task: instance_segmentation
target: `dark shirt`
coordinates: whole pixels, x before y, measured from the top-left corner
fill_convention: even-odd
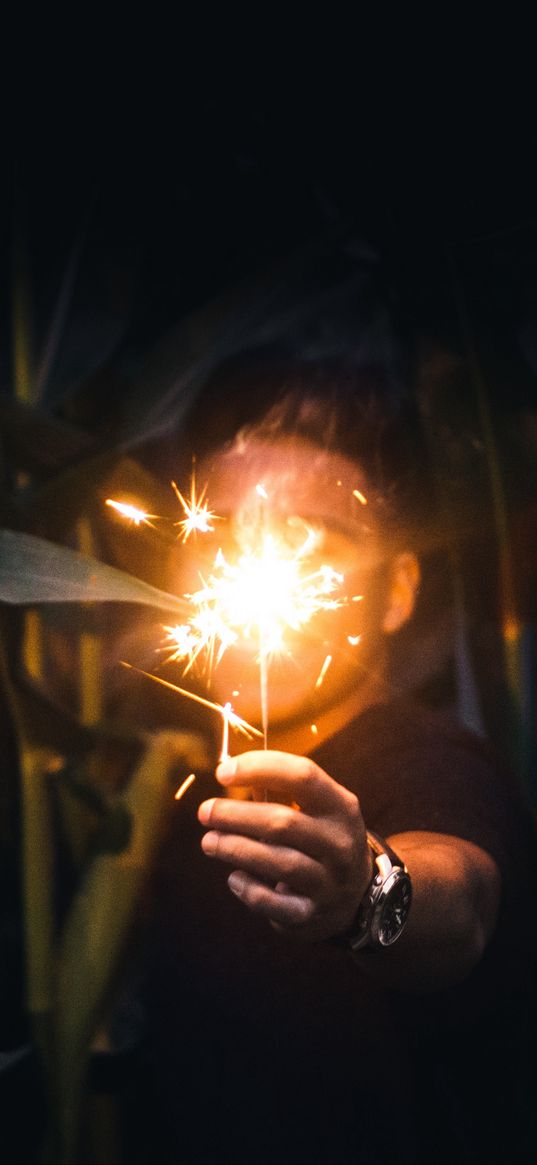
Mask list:
[[[152,1132],[149,1160],[294,1165],[309,1162],[479,1161],[482,1142],[491,1136],[496,1150],[504,1128],[475,1129],[480,1117],[474,1073],[491,1064],[491,1053],[478,1046],[486,1032],[498,1057],[508,1056],[505,1039],[519,1055],[520,1022],[530,1024],[524,1012],[527,981],[533,966],[520,918],[532,836],[529,819],[509,781],[493,763],[484,744],[440,714],[396,703],[369,709],[311,755],[331,776],[358,794],[366,824],[382,835],[418,829],[452,833],[481,845],[496,859],[502,875],[502,910],[496,934],[480,966],[461,987],[418,998],[384,988],[375,978],[374,963],[383,953],[370,952],[371,970],[364,974],[347,951],[329,943],[302,945],[278,934],[233,897],[226,886],[227,869],[202,855],[196,809],[201,799],[219,793],[213,776],[199,778],[191,793],[177,804],[172,830],[160,856],[155,878],[146,996],[152,1096],[146,1095],[146,1113]],[[471,1114],[465,1107],[474,1081]],[[141,1137],[136,1160],[144,1160]]]

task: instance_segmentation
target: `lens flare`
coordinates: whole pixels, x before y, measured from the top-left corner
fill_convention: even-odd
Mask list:
[[[268,657],[285,651],[285,630],[300,632],[318,612],[335,610],[348,601],[339,592],[345,577],[325,563],[313,571],[307,566],[312,550],[312,531],[308,531],[307,537],[298,550],[293,552],[273,534],[264,534],[258,551],[250,549],[240,553],[236,562],[230,562],[219,548],[211,573],[197,592],[187,596],[192,605],[192,615],[187,624],[166,628],[171,647],[170,659],[185,661],[185,675],[202,653],[207,668],[217,665],[226,649],[240,640],[254,645],[258,660],[261,653]]]
[[[283,537],[271,528],[269,496],[263,484],[258,481],[254,493],[262,502],[262,511],[252,523],[239,526],[237,554],[228,558],[220,547],[206,578],[200,573],[200,588],[184,597],[190,603],[191,614],[186,623],[163,627],[167,637],[162,648],[168,662],[180,662],[185,676],[197,664],[208,678],[227,650],[238,644],[254,652],[260,675],[260,697],[263,731],[265,746],[267,742],[267,671],[270,658],[290,651],[286,636],[289,632],[300,633],[319,612],[333,611],[348,603],[361,601],[362,595],[344,596],[344,575],[328,564],[314,565],[320,555],[321,533],[303,521],[289,518]],[[173,480],[171,484],[185,516],[173,525],[180,528],[180,539],[184,544],[192,534],[213,532],[219,516],[211,510],[206,499],[207,485],[198,495],[193,471],[188,498],[184,496]],[[223,729],[222,756],[227,756],[229,727],[252,731],[232,710],[231,704],[216,705],[172,684],[166,684],[177,692],[217,710],[222,717]],[[148,524],[156,517],[128,503],[107,499],[106,503],[135,525]],[[320,688],[332,660],[332,655],[327,653],[314,686]],[[368,502],[357,489],[354,494],[364,506]],[[348,636],[349,645],[356,646],[361,638]],[[145,673],[162,684],[167,682]]]

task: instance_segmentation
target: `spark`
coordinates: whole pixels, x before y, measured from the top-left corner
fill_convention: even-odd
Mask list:
[[[143,510],[138,508],[131,504],[118,501],[108,498],[105,502],[106,505],[112,508],[123,517],[131,521],[138,528],[142,523],[152,528],[152,520],[157,520],[159,516],[147,513]]]
[[[315,737],[318,733],[318,729],[316,724],[312,722],[311,727],[311,732]]]
[[[196,778],[196,774],[192,773],[186,777],[176,792],[174,796],[174,800],[180,800],[184,794],[194,781]]]
[[[359,502],[364,506],[368,504],[367,499],[361,491],[357,489],[352,490],[354,498],[355,496]]]
[[[193,532],[207,533],[215,530],[211,523],[219,517],[209,509],[209,504],[205,501],[207,485],[204,486],[199,496],[196,496],[196,487],[194,471],[191,478],[190,497],[185,499],[174,480],[170,483],[183,509],[185,518],[173,524],[181,529],[181,540],[184,544]]]
[[[316,689],[320,687],[324,680],[327,671],[332,661],[332,654],[327,654],[324,661],[319,674],[316,681],[315,686]]]
[[[255,488],[258,495],[264,499],[268,501],[268,495],[264,487],[261,483],[257,483]]]
[[[347,639],[348,643],[352,646],[357,646],[360,642],[362,637],[360,634],[355,636],[349,635],[348,634]]]

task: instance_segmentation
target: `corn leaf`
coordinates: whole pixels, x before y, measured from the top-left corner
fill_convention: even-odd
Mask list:
[[[188,612],[188,604],[185,600],[167,593],[137,578],[70,549],[22,532],[2,529],[0,533],[0,601],[13,604],[29,604],[97,601],[102,602],[124,602],[139,603],[185,616]]]

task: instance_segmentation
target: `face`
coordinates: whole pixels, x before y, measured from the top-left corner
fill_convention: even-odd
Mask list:
[[[209,624],[220,618],[213,644],[201,649],[192,669],[205,676],[210,698],[221,704],[231,701],[235,713],[259,727],[264,699],[271,725],[315,721],[315,716],[364,682],[378,655],[383,595],[379,533],[371,514],[367,483],[360,468],[346,458],[288,438],[274,443],[250,442],[223,453],[197,471],[199,487],[207,486],[205,498],[213,517],[206,522],[211,529],[191,535],[175,554],[171,586],[176,593],[191,594],[196,633],[210,637]],[[191,658],[187,654],[179,663],[183,673]]]

